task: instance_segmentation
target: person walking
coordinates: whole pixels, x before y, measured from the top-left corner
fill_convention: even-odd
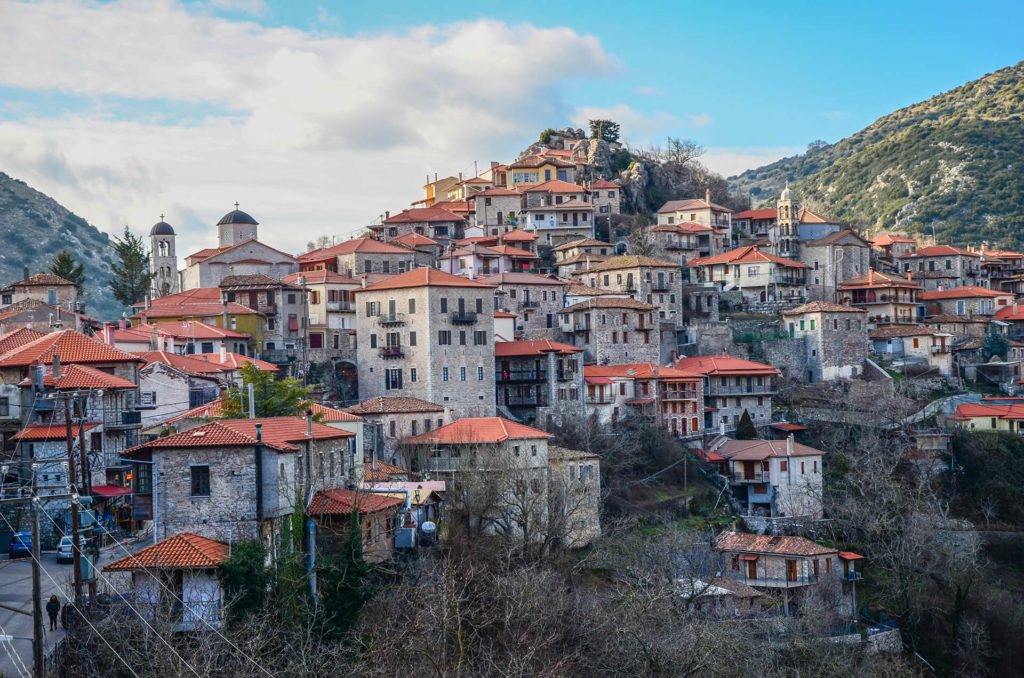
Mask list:
[[[52,595],[46,605],[46,609],[50,622],[50,631],[57,630],[57,621],[61,606],[56,595]]]

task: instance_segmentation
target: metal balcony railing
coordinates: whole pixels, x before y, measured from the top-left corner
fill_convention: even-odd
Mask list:
[[[105,429],[133,428],[141,426],[141,412],[134,409],[119,409],[109,410],[104,411],[103,421]]]
[[[396,313],[394,314],[382,314],[376,317],[379,326],[396,326],[405,324],[405,314],[401,313]]]
[[[530,382],[535,382],[547,380],[547,371],[542,369],[538,370],[497,370],[495,376],[496,382],[503,383]]]
[[[529,300],[521,302],[521,307],[525,309],[536,308],[540,308],[540,302],[536,300]]]
[[[710,384],[708,391],[708,395],[760,395],[773,393],[775,389],[774,384],[770,384],[733,385],[723,385]]]
[[[611,395],[587,395],[586,400],[587,404],[597,405],[610,404],[614,401],[614,397]]]
[[[382,358],[400,358],[405,356],[401,346],[388,346],[380,348],[379,355]]]
[[[744,471],[735,471],[732,475],[732,482],[737,483],[766,483],[770,482],[770,471],[756,470],[751,473],[747,473]]]
[[[477,322],[477,313],[475,312],[462,311],[452,312],[450,319],[453,324],[473,324]]]
[[[328,312],[354,312],[355,307],[353,302],[345,301],[326,301],[326,308]]]

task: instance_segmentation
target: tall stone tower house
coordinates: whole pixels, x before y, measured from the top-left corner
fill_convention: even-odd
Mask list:
[[[151,297],[156,298],[179,292],[177,261],[175,249],[175,241],[176,235],[174,229],[164,221],[161,214],[161,220],[153,226],[150,232],[151,245],[150,262],[150,268],[153,275],[151,286]]]
[[[798,239],[799,213],[799,206],[793,198],[792,192],[787,181],[786,187],[781,194],[777,206],[777,222],[775,242],[775,253],[780,256],[797,259],[799,253]]]
[[[218,223],[218,244],[221,249],[231,247],[245,241],[257,239],[258,229],[258,222],[250,215],[238,209],[239,204],[235,202],[236,209],[222,217]]]

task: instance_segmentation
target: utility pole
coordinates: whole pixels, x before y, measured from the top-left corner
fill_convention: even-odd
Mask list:
[[[71,529],[73,564],[74,604],[76,610],[79,614],[83,613],[81,558],[81,550],[79,540],[79,532],[80,528],[77,485],[75,459],[73,448],[73,433],[71,417],[71,409],[68,402],[70,394],[62,394],[66,423],[66,433],[68,468],[68,478],[72,493],[70,510],[71,516]]]
[[[76,398],[74,402],[79,426],[79,446],[82,482],[79,493],[92,497],[91,474],[86,448],[85,433],[86,409],[84,399]],[[83,540],[93,556],[90,560],[90,571],[92,575],[88,583],[90,601],[96,601],[97,587],[96,579],[93,573],[98,559],[98,545],[93,543],[94,534],[92,526],[95,521],[90,521],[90,526]]]
[[[43,656],[44,642],[43,610],[41,596],[41,534],[39,512],[41,503],[37,495],[37,482],[36,467],[34,463],[31,467],[32,479],[32,495],[30,500],[32,517],[32,582],[33,622],[33,678],[43,678],[44,674]]]
[[[308,357],[309,325],[309,307],[305,276],[300,276],[299,280],[302,292],[303,317],[302,326],[303,333],[302,342],[302,383],[303,387],[307,387]]]

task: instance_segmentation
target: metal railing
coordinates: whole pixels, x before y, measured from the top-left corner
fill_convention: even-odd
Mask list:
[[[770,471],[756,470],[754,472],[749,474],[743,471],[737,471],[732,474],[732,482],[737,483],[766,483],[770,482]]]
[[[586,404],[610,404],[614,401],[614,397],[611,395],[587,395],[586,400]]]
[[[666,282],[656,282],[651,282],[651,287],[652,291],[658,292],[663,291],[669,291],[669,284]]]
[[[388,346],[380,348],[379,355],[382,358],[400,358],[405,355],[401,346]]]
[[[763,385],[751,384],[750,386],[742,385],[726,385],[726,386],[711,384],[708,389],[708,395],[761,395],[773,393],[776,390],[774,384],[761,384]]]
[[[395,313],[393,314],[382,314],[377,316],[377,323],[381,326],[393,326],[402,325],[406,322],[404,313]]]
[[[345,301],[326,301],[326,308],[328,312],[350,312],[355,310],[355,306],[353,302]]]
[[[532,382],[543,381],[547,379],[547,371],[542,369],[540,370],[532,369],[534,370],[497,370],[495,376],[496,383]]]
[[[453,324],[472,324],[477,322],[477,312],[461,311],[456,311],[451,314],[450,319]]]
[[[540,302],[536,300],[528,300],[521,302],[521,307],[525,309],[532,308],[540,308]]]
[[[134,409],[126,409],[108,409],[104,411],[103,421],[105,429],[126,428],[133,428],[141,425],[141,412]]]

